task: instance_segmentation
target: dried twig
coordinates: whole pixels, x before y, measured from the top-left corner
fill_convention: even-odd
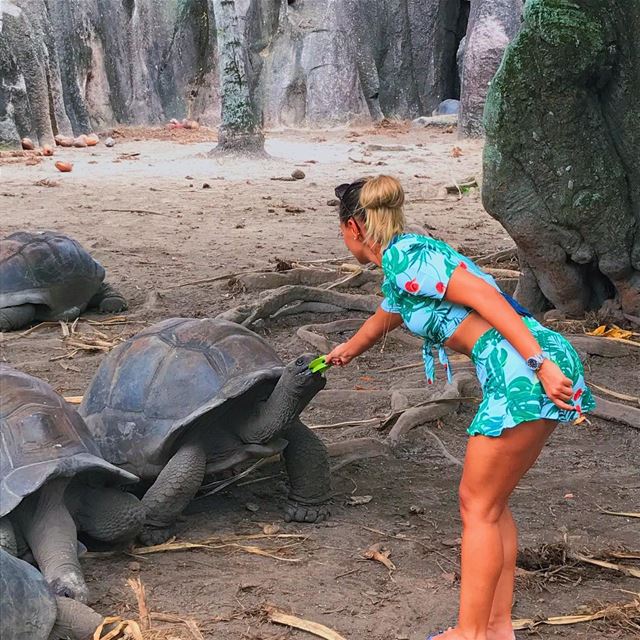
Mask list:
[[[171,215],[151,210],[135,209],[113,209],[102,209],[103,212],[112,212],[131,213],[135,213],[143,215],[153,215],[165,217],[172,217]]]
[[[346,640],[345,638],[333,630],[321,624],[314,622],[288,614],[280,610],[273,608],[267,608],[266,613],[269,621],[297,629],[305,631],[326,640]]]
[[[143,631],[149,629],[151,625],[151,622],[146,602],[145,588],[140,578],[131,578],[127,579],[127,583],[133,591],[136,597],[139,612],[140,626]]]
[[[599,507],[600,513],[607,515],[627,517],[636,518],[640,518],[640,513],[634,512],[620,512],[605,510]]]

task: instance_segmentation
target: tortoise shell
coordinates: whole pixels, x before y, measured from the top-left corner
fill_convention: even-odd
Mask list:
[[[144,467],[149,464],[164,464],[172,454],[174,443],[197,418],[220,409],[228,401],[253,392],[268,397],[285,367],[276,352],[264,339],[241,325],[223,320],[172,318],[149,327],[115,348],[106,356],[90,384],[79,409],[106,459],[140,475],[145,475]]]
[[[102,458],[98,448],[80,415],[44,381],[0,363],[0,387],[2,391],[0,398],[0,518],[9,513],[26,497],[35,492],[49,480],[58,477],[72,477],[81,472],[90,471],[97,472],[105,484],[132,483],[138,481],[136,477],[110,464]]]
[[[56,232],[47,231],[40,233],[16,232],[0,241],[0,308],[30,304],[38,305],[42,308],[38,314],[39,319],[53,318],[74,307],[84,310],[90,300],[98,291],[105,277],[104,268],[74,239]]]

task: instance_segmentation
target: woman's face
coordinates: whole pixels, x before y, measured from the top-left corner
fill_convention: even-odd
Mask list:
[[[370,248],[366,245],[360,228],[353,218],[344,223],[340,224],[341,233],[345,244],[347,248],[360,264],[368,264],[371,260],[371,253]]]

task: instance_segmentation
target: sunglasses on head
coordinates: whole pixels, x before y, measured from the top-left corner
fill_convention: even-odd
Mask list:
[[[360,180],[350,183],[344,183],[336,187],[334,192],[336,196],[343,206],[348,209],[349,205],[345,200],[349,194],[356,190],[360,189],[367,182],[364,180]],[[351,214],[352,216],[359,212],[360,208],[359,205]]]

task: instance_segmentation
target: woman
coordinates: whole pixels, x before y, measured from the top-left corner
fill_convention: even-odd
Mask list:
[[[374,345],[384,334],[404,323],[413,333],[425,338],[423,353],[428,384],[435,376],[432,349],[436,348],[450,382],[452,374],[444,347],[469,356],[475,365],[483,390],[483,400],[468,430],[470,434],[459,491],[460,511],[463,525],[460,606],[457,626],[427,640],[514,640],[511,616],[518,534],[507,501],[524,473],[532,466],[557,423],[572,421],[596,406],[585,383],[583,369],[575,350],[562,336],[542,326],[514,300],[502,293],[492,278],[442,241],[415,234],[404,234],[403,190],[396,178],[380,176],[342,185],[335,190],[340,203],[340,226],[345,245],[360,263],[373,263],[383,268],[383,303],[352,338],[335,348],[326,358],[331,364],[344,365]]]

